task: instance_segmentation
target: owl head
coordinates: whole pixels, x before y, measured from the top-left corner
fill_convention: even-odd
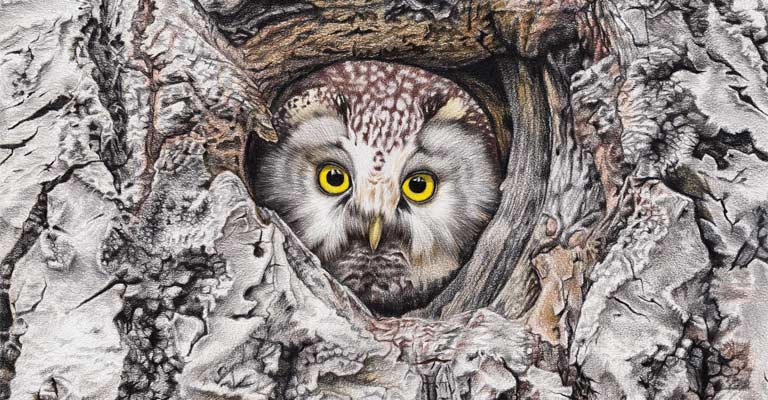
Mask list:
[[[273,121],[282,139],[257,157],[251,178],[255,197],[259,203],[275,210],[320,259],[325,269],[379,315],[395,315],[426,305],[452,278],[471,253],[478,236],[495,211],[499,200],[500,171],[496,143],[488,119],[474,99],[453,82],[415,67],[371,61],[337,63],[312,75],[290,88]]]

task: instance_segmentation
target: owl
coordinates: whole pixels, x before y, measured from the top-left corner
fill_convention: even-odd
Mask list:
[[[276,211],[321,261],[324,268],[337,280],[348,287],[377,315],[391,316],[424,306],[449,283],[473,251],[476,240],[498,206],[500,177],[498,147],[487,116],[471,96],[452,81],[415,67],[374,61],[351,61],[333,65],[315,73],[288,89],[272,119],[281,139],[277,144],[265,146],[256,159],[251,176],[253,192],[257,202]]]

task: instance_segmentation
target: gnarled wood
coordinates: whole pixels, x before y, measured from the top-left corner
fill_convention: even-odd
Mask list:
[[[765,332],[768,328],[765,174],[768,151],[766,131],[765,9],[754,3],[651,3],[626,0],[523,2],[496,0],[391,1],[87,0],[13,0],[0,3],[0,21],[10,29],[0,35],[0,254],[3,282],[0,292],[0,397],[79,398],[449,398],[759,398],[768,392]],[[279,140],[270,124],[270,106],[285,85],[330,62],[367,57],[418,65],[452,77],[477,95],[494,119],[500,142],[509,146],[503,204],[461,274],[432,305],[405,318],[378,319],[326,272],[276,215],[253,204],[244,181],[248,140]]]

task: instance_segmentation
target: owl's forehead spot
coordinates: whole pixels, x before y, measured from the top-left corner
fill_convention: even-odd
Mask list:
[[[374,155],[373,158],[373,169],[376,171],[381,171],[383,166],[385,162],[385,158],[383,153],[381,150],[377,150]]]
[[[401,173],[408,159],[413,155],[417,148],[416,144],[409,142],[402,146],[395,148],[388,152],[381,146],[355,140],[349,137],[340,139],[339,144],[350,157],[352,164],[350,167],[355,171],[355,175],[363,179],[369,176],[375,177],[382,176],[398,180]],[[378,183],[378,177],[373,180]]]

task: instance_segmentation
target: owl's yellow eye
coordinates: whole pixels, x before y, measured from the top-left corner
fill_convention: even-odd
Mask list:
[[[435,177],[432,174],[423,172],[413,174],[404,180],[401,188],[403,195],[410,200],[419,203],[427,201],[431,199],[435,193],[436,187]]]
[[[338,195],[342,194],[348,190],[350,186],[350,179],[348,173],[339,165],[329,163],[320,166],[318,174],[318,182],[321,189],[328,194],[333,195]]]

